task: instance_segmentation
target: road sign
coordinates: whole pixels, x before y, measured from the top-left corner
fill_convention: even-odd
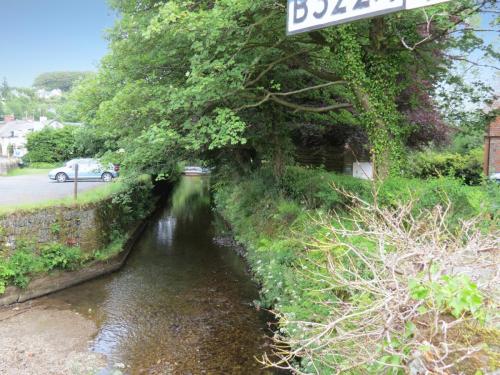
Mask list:
[[[379,15],[386,14],[406,9],[412,9],[432,5],[451,0],[288,0],[287,29],[287,34],[291,35],[322,28],[329,26],[348,22],[359,19],[367,18]]]

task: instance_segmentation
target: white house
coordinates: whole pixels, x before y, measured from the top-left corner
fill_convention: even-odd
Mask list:
[[[27,152],[26,145],[28,133],[41,130],[45,127],[49,127],[58,129],[63,127],[64,125],[54,120],[48,120],[44,117],[40,117],[40,121],[22,120],[15,120],[9,121],[0,126],[0,156],[8,156],[9,148],[13,148],[13,156],[18,158],[23,157]]]
[[[62,96],[62,90],[60,89],[44,90],[46,89],[40,89],[36,91],[37,96],[42,99],[47,99],[58,98]]]

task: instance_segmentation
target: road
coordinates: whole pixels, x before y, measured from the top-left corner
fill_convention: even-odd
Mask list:
[[[7,177],[0,176],[0,205],[6,205],[30,203],[54,199],[64,198],[73,195],[73,182],[59,183],[49,179],[44,173],[43,175],[30,175]],[[102,185],[104,182],[96,181],[78,181],[78,191],[81,192]]]

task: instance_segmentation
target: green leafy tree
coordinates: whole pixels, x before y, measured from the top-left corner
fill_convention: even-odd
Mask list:
[[[2,91],[0,101],[0,110],[5,114],[13,115],[17,118],[33,118],[38,119],[40,115],[51,115],[50,108],[54,107],[57,103],[54,101],[45,100],[38,97],[33,89],[29,88],[13,88],[6,86],[5,81],[3,87],[0,91]]]
[[[2,83],[0,87],[0,99],[6,100],[9,97],[10,93],[10,88],[8,84],[7,80],[4,76]]]
[[[0,87],[0,120],[3,120],[3,116],[7,113],[6,104],[5,104],[7,100],[10,96],[10,88],[8,84],[7,80],[4,76],[2,83]]]
[[[34,81],[33,86],[37,88],[42,88],[48,90],[59,89],[63,91],[68,91],[79,81],[88,76],[94,74],[91,72],[67,71],[59,71],[57,72],[51,72],[43,73],[37,76]]]
[[[67,126],[60,129],[55,129],[47,127],[40,131],[30,133],[27,139],[27,147],[28,153],[25,157],[26,160],[30,162],[46,162],[50,163],[67,161],[68,160],[75,156],[75,128]]]
[[[7,147],[7,155],[10,157],[12,157],[14,153],[14,145],[10,143],[9,143]]]
[[[74,95],[86,120],[112,134],[118,140],[115,147],[129,150],[125,163],[142,169],[170,168],[176,159],[195,155],[226,156],[226,160],[240,160],[243,154],[272,159],[278,172],[286,157],[290,124],[313,123],[358,125],[366,130],[379,175],[399,173],[406,139],[410,133],[409,121],[401,109],[400,96],[411,86],[419,85],[431,93],[436,83],[449,76],[454,60],[444,52],[450,49],[471,51],[485,44],[465,24],[469,18],[494,5],[493,1],[462,0],[422,10],[400,13],[288,37],[284,35],[286,1],[271,2],[263,0],[175,1],[155,1],[117,0],[110,2],[122,15],[109,35],[111,53],[104,58],[98,75],[85,81]],[[410,95],[411,109],[429,110],[421,102],[418,95]]]
[[[101,133],[96,127],[88,125],[83,125],[75,128],[73,132],[74,142],[73,149],[75,154],[81,157],[89,157],[100,156],[106,152],[111,145],[108,145],[107,142],[109,141],[105,134]]]

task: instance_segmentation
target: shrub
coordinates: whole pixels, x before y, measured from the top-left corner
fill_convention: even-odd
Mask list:
[[[27,147],[28,153],[24,158],[26,162],[40,162],[49,163],[62,162],[71,159],[74,154],[74,146],[75,142],[74,133],[74,128],[70,127],[64,127],[60,129],[55,129],[47,127],[42,130],[29,134],[27,140]]]
[[[433,208],[437,205],[446,206],[450,201],[453,212],[450,218],[457,220],[481,214],[488,213],[492,216],[498,215],[498,209],[494,205],[500,194],[500,187],[490,184],[487,188],[466,186],[461,181],[451,177],[432,178],[425,180],[414,178],[392,177],[374,185],[367,181],[318,169],[298,167],[288,167],[277,189],[286,197],[302,204],[309,208],[341,209],[350,203],[343,195],[334,190],[333,186],[339,189],[344,190],[368,202],[372,202],[375,197],[380,205],[394,207],[403,202],[408,202],[411,198],[416,201],[414,208],[415,212]],[[265,194],[265,186],[273,180],[268,180],[265,173],[259,172],[251,176],[252,183],[246,184],[245,195],[251,190],[252,200],[258,200]],[[256,183],[260,186],[257,191],[254,191]]]
[[[321,169],[298,167],[288,167],[283,177],[279,186],[286,196],[297,201],[307,205],[310,208],[316,208],[323,207],[328,209],[337,208],[346,203],[345,199],[339,194],[332,189],[333,185],[355,193],[361,197],[368,198],[371,192],[371,188],[368,182],[350,176],[337,174],[325,171]]]
[[[83,254],[80,248],[67,246],[57,243],[53,243],[41,247],[40,257],[43,262],[44,270],[49,271],[55,269],[60,269],[75,270],[82,264],[83,258]]]
[[[450,203],[451,214],[449,218],[455,221],[488,212],[492,209],[492,205],[485,190],[481,188],[465,186],[458,180],[448,177],[435,178],[424,181],[417,179],[411,179],[394,177],[386,180],[379,185],[377,197],[380,205],[385,206],[396,207],[401,203],[407,202],[411,199],[415,200],[413,207],[415,213],[431,209],[439,205],[446,206]],[[476,194],[481,196],[481,203],[477,202]]]
[[[477,185],[481,183],[482,179],[482,164],[483,152],[481,148],[477,148],[472,150],[466,154],[462,154],[447,152],[426,151],[415,154],[409,163],[409,169],[408,174],[413,177],[424,179],[434,177],[446,176],[460,179],[469,185]]]
[[[67,246],[56,243],[51,243],[43,246],[38,254],[34,245],[21,242],[17,244],[17,248],[9,258],[0,258],[0,295],[4,292],[6,285],[12,284],[22,288],[27,286],[32,275],[57,269],[72,270],[77,269],[85,259],[80,248]]]

